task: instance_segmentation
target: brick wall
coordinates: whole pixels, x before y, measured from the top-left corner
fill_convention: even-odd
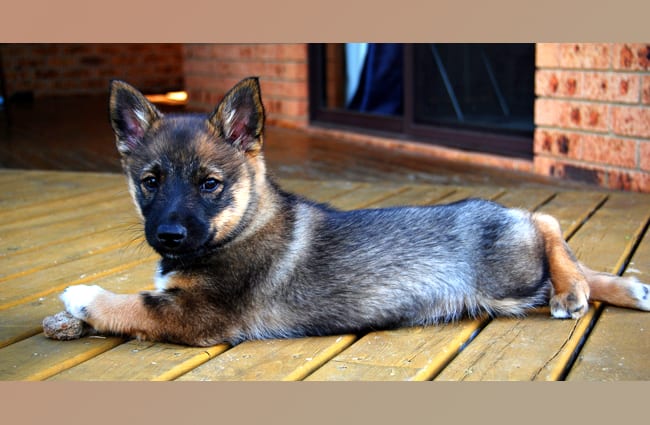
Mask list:
[[[183,88],[182,48],[180,44],[0,44],[6,77],[9,95],[21,91],[31,91],[36,96],[82,94],[106,94],[108,87],[108,81],[113,78],[124,79],[145,92],[159,92]]]
[[[259,76],[268,124],[292,127],[306,127],[308,119],[307,46],[303,44],[189,44],[183,46],[185,87],[188,92],[189,109],[210,112],[227,91],[242,78],[249,76]]]
[[[650,44],[568,44],[537,44],[537,56],[535,122],[533,171],[542,174],[595,183],[610,188],[650,192]],[[268,124],[308,129],[307,45],[303,44],[10,44],[0,46],[10,94],[23,90],[33,91],[36,96],[63,94],[102,94],[106,92],[108,78],[123,78],[146,92],[159,92],[185,87],[189,94],[189,109],[210,112],[229,88],[246,75],[260,76]],[[523,167],[515,161],[490,155],[488,159],[498,158],[503,167]],[[485,162],[485,154],[464,155],[472,162]],[[450,155],[460,151],[445,150]]]
[[[536,128],[534,139],[535,152],[534,169],[538,173],[594,183],[610,188],[650,192],[650,44],[537,44],[537,56],[535,121]]]

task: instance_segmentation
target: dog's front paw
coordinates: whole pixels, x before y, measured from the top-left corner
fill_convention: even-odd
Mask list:
[[[87,320],[90,316],[90,306],[99,295],[106,290],[96,285],[91,286],[85,285],[77,285],[66,288],[60,297],[64,304],[67,311],[73,316],[81,320]]]
[[[563,319],[570,318],[577,319],[583,316],[588,311],[589,307],[588,301],[589,297],[589,293],[588,284],[585,282],[581,282],[574,285],[571,291],[564,292],[556,294],[551,297],[550,304],[551,313],[553,317]]]

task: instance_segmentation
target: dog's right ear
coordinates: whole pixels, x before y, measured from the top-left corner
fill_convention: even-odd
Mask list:
[[[128,155],[134,151],[141,143],[146,132],[156,120],[163,116],[155,106],[148,101],[143,94],[130,85],[122,81],[116,80],[112,80],[110,84],[109,109],[110,115],[110,121],[116,136],[116,140],[117,148],[121,155]]]

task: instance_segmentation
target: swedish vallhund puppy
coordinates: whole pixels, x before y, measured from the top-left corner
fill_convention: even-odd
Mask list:
[[[121,296],[96,286],[72,285],[60,296],[68,312],[101,332],[204,347],[224,342],[235,344],[248,339],[281,338],[361,332],[365,330],[432,324],[486,313],[490,315],[520,315],[530,308],[549,303],[553,318],[580,318],[588,309],[589,299],[650,311],[650,286],[631,279],[593,271],[577,261],[565,242],[557,220],[548,215],[507,208],[486,200],[471,199],[447,205],[340,211],[281,190],[267,174],[262,151],[264,115],[258,80],[249,77],[233,87],[210,115],[180,114],[163,115],[140,92],[122,81],[112,81],[110,93],[110,118],[131,194],[143,223],[147,242],[162,256],[154,279],[156,290]]]

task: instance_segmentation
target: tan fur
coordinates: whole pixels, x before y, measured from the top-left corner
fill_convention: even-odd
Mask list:
[[[212,221],[212,230],[215,231],[215,240],[219,241],[228,236],[239,223],[250,201],[250,191],[251,187],[250,180],[248,173],[236,182],[234,188],[235,196],[232,204],[217,215]]]
[[[552,314],[556,317],[581,317],[587,311],[590,292],[589,285],[577,262],[572,257],[564,239],[558,222],[554,217],[541,213],[535,213],[531,216],[544,241],[546,254],[548,259],[553,291],[550,303]]]
[[[544,240],[546,253],[548,259],[553,291],[550,302],[551,312],[554,317],[563,318],[568,317],[579,318],[587,311],[589,300],[606,302],[618,306],[646,310],[650,308],[648,298],[648,287],[634,278],[622,277],[607,273],[593,271],[570,255],[570,251],[563,238],[559,224],[556,219],[548,215],[540,213],[536,213],[532,216],[537,228]]]
[[[140,339],[149,340],[154,340],[160,337],[162,329],[170,325],[165,321],[161,321],[154,317],[151,310],[147,309],[139,295],[131,294],[117,294],[106,291],[99,294],[88,307],[93,312],[92,316],[85,319],[93,328],[100,332],[108,331],[112,333],[128,335],[133,335]]]

